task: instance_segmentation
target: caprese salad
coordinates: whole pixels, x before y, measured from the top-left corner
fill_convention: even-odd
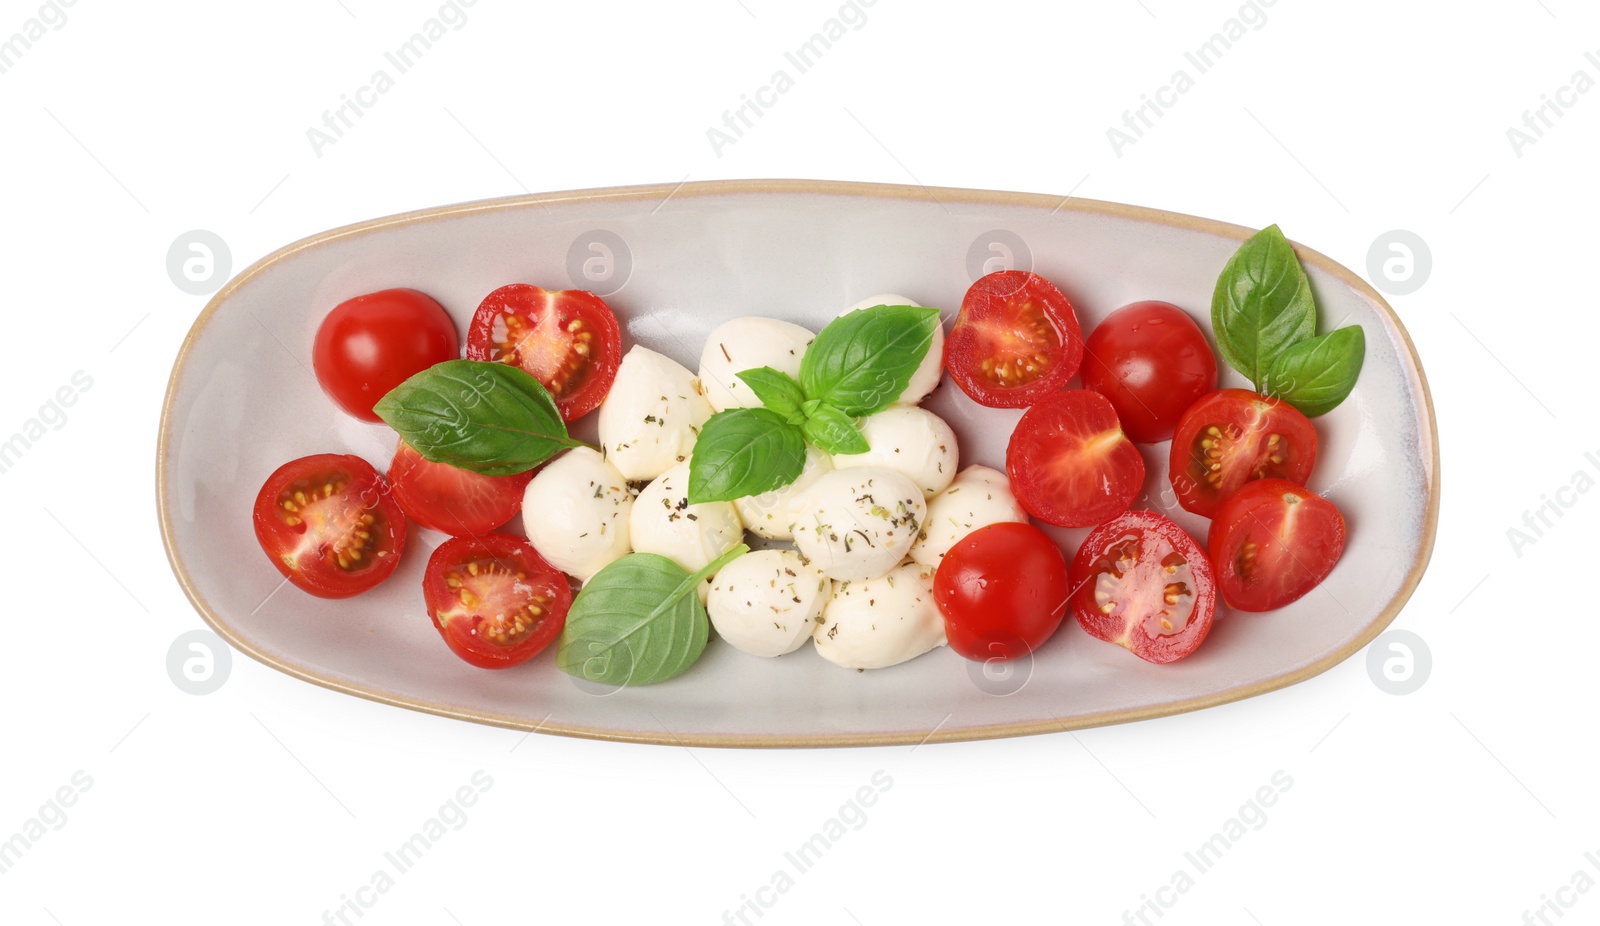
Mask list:
[[[946,644],[965,659],[1014,660],[1043,646],[1070,612],[1087,633],[1157,664],[1184,658],[1203,644],[1221,602],[1238,611],[1273,611],[1303,596],[1329,575],[1343,552],[1345,522],[1333,503],[1305,489],[1318,455],[1314,417],[1333,409],[1354,387],[1365,349],[1359,326],[1319,334],[1311,288],[1288,242],[1274,225],[1246,241],[1220,272],[1210,312],[1220,356],[1256,388],[1218,389],[1218,364],[1203,330],[1183,308],[1139,301],[1110,313],[1085,338],[1073,304],[1046,278],[1024,270],[989,273],[968,288],[948,333],[937,310],[889,293],[846,307],[819,332],[777,318],[737,317],[711,331],[694,371],[639,344],[626,349],[615,313],[598,295],[516,283],[491,291],[472,316],[463,353],[449,313],[428,295],[404,288],[365,294],[335,306],[314,335],[314,371],[326,394],[349,415],[390,425],[399,437],[386,475],[357,456],[327,452],[283,463],[263,483],[252,514],[257,537],[270,562],[300,590],[329,599],[361,594],[390,577],[405,554],[407,521],[450,536],[428,558],[420,603],[451,651],[476,667],[513,667],[554,644],[558,668],[599,684],[655,684],[687,671],[713,637],[753,657],[778,658],[808,644],[833,664],[860,670],[895,666]],[[946,376],[981,406],[1024,409],[1007,445],[1005,471],[963,463],[955,430],[920,404]],[[1212,520],[1204,545],[1158,511],[1130,510],[1145,485],[1145,460],[1135,444],[1171,441],[1167,476],[1176,505]],[[1092,529],[1076,550],[1066,550],[1032,522]],[[566,425],[595,412],[598,444],[573,439]],[[522,536],[507,527],[521,512]]]

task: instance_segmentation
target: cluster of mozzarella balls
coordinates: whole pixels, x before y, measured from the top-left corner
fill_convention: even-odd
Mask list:
[[[702,583],[699,591],[718,635],[740,651],[769,658],[791,653],[811,639],[821,656],[843,667],[861,669],[894,666],[947,642],[932,594],[933,573],[947,551],[974,529],[1003,521],[1027,521],[1003,473],[978,465],[958,472],[957,437],[946,422],[917,405],[940,383],[944,331],[938,330],[927,356],[896,404],[859,422],[870,451],[833,457],[809,445],[803,471],[793,483],[768,493],[727,502],[688,504],[690,457],[700,429],[714,412],[762,404],[736,373],[769,366],[798,379],[802,357],[816,333],[795,324],[764,317],[739,317],[720,325],[708,337],[697,374],[661,354],[636,345],[625,356],[597,418],[602,451],[575,448],[547,465],[528,484],[522,510],[530,542],[550,563],[583,582],[630,551],[660,554],[694,573],[743,541],[746,530],[771,543],[739,557]],[[880,305],[915,305],[900,295],[885,294],[860,301],[844,312]]]

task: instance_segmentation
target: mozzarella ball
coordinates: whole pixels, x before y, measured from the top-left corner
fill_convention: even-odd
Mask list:
[[[927,508],[922,491],[908,477],[894,470],[880,467],[856,467],[823,474],[807,492],[795,523],[793,539],[800,552],[830,578],[840,581],[873,579],[882,576],[902,561],[919,532]]]
[[[687,498],[690,464],[684,461],[668,469],[643,489],[634,501],[629,520],[630,538],[634,552],[652,553],[667,557],[691,573],[698,571],[743,541],[743,527],[731,502],[712,502],[690,505]],[[709,589],[709,578],[698,589],[703,602]]]
[[[530,542],[543,558],[560,570],[585,581],[607,565],[630,551],[630,515],[634,500],[622,475],[594,449],[582,447],[570,450],[542,468],[526,486],[523,502],[524,524]]]
[[[629,482],[655,479],[673,465],[689,459],[700,429],[713,413],[710,405],[701,393],[698,380],[689,370],[664,355],[636,345],[623,357],[613,385],[599,409],[598,428],[602,450],[613,465]]]
[[[832,456],[834,469],[867,466],[880,466],[902,472],[929,497],[945,489],[955,477],[958,461],[958,447],[955,433],[945,421],[931,412],[916,406],[896,405],[860,420],[860,430],[870,448],[866,453]]]
[[[880,578],[863,581],[835,582],[813,634],[817,651],[824,658],[842,667],[860,669],[882,668],[904,662],[946,643],[944,624],[933,597],[933,571],[909,564],[900,566]]]
[[[975,465],[962,470],[948,487],[929,501],[926,520],[909,554],[914,561],[927,567],[937,567],[947,552],[974,530],[993,524],[1004,522],[1028,523],[1028,516],[1015,497],[1005,474],[989,467]]]
[[[806,492],[821,476],[834,469],[830,457],[824,452],[807,444],[805,463],[801,473],[790,485],[759,495],[735,499],[734,504],[742,521],[749,530],[766,539],[790,540],[793,536],[793,527],[799,516],[801,502],[805,499]]]
[[[811,330],[782,320],[760,317],[740,317],[725,322],[711,332],[700,359],[699,376],[705,396],[715,411],[734,408],[763,406],[755,394],[736,374],[754,368],[771,367],[798,380],[803,354],[815,336]]]
[[[710,619],[718,634],[737,649],[755,656],[774,657],[793,652],[812,636],[812,631],[827,599],[831,584],[815,566],[808,565],[796,551],[771,549],[747,553],[733,560],[714,577],[706,604]]]
[[[943,350],[945,335],[941,322],[935,329],[930,347],[922,362],[912,376],[908,386],[897,400],[898,404],[916,405],[932,393],[939,383],[943,372]],[[901,305],[918,306],[916,302],[902,295],[887,293],[868,297],[846,308],[840,315],[879,305]]]

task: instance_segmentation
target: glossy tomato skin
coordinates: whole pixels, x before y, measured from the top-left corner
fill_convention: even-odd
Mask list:
[[[1216,578],[1210,560],[1194,539],[1168,518],[1153,512],[1135,509],[1092,530],[1074,557],[1071,572],[1073,614],[1090,636],[1125,647],[1144,660],[1159,664],[1170,663],[1193,653],[1205,639],[1213,623],[1216,600]]]
[[[978,661],[1011,660],[1037,650],[1060,627],[1068,603],[1068,568],[1058,545],[1037,528],[1027,523],[1003,522],[977,529],[958,542],[943,558],[935,575],[933,596],[943,618],[949,647],[965,658]]]
[[[529,284],[509,284],[490,293],[479,306],[468,331],[466,358],[518,365],[548,388],[564,420],[571,423],[599,406],[614,382],[622,352],[620,328],[613,310],[598,296],[582,290],[549,291]]]
[[[1213,518],[1220,504],[1249,481],[1265,478],[1281,478],[1302,484],[1311,476],[1319,446],[1315,427],[1307,417],[1285,402],[1243,389],[1223,389],[1203,397],[1187,410],[1181,418],[1170,449],[1169,478],[1180,505],[1190,512]]]
[[[486,476],[443,463],[427,461],[403,439],[398,445],[388,472],[393,497],[405,515],[420,526],[457,536],[484,534],[504,525],[520,511],[524,491],[532,476],[532,471],[508,476]]]
[[[944,363],[952,378],[968,396],[984,406],[1014,408],[1030,406],[1063,388],[1078,370],[1083,354],[1083,339],[1077,315],[1067,298],[1051,282],[1031,272],[1010,270],[991,273],[974,282],[966,292],[957,318],[945,342]]]
[[[1183,413],[1199,398],[1217,389],[1217,365],[1212,349],[1200,328],[1186,312],[1169,303],[1145,300],[1117,309],[1098,324],[1086,339],[1084,362],[1081,371],[1084,386],[1109,398],[1129,439],[1139,443],[1157,443],[1171,438]]]
[[[1145,471],[1142,454],[1122,433],[1112,404],[1101,394],[1077,388],[1052,395],[1027,410],[1017,424],[1008,444],[1006,468],[1016,497],[1027,513],[1048,523],[1065,527],[1086,527],[1099,524],[1127,510],[1142,489]]]
[[[474,537],[455,537],[440,545],[429,559],[422,584],[427,611],[448,647],[465,662],[482,668],[501,669],[525,662],[547,647],[561,632],[573,597],[566,577],[541,557],[529,542],[507,534],[489,533]]]
[[[377,401],[407,378],[435,364],[459,357],[459,343],[454,324],[440,304],[421,292],[409,289],[390,289],[359,296],[339,304],[323,320],[314,339],[313,371],[326,394],[346,413],[369,422],[381,421],[372,410]]]
[[[394,572],[405,549],[406,520],[383,477],[366,461],[353,455],[319,454],[292,460],[271,473],[259,491],[252,514],[257,540],[273,565],[295,586],[320,598],[345,598],[370,590]]]
[[[1218,586],[1224,600],[1236,610],[1253,612],[1275,610],[1303,597],[1328,576],[1342,555],[1346,534],[1345,520],[1335,505],[1298,484],[1280,479],[1261,479],[1243,486],[1223,503],[1212,522],[1207,544],[1217,572]]]

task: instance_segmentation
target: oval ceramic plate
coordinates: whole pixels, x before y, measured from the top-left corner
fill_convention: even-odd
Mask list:
[[[475,670],[446,650],[424,610],[419,582],[429,553],[443,538],[416,529],[398,573],[372,593],[342,601],[319,600],[285,584],[258,547],[249,521],[254,497],[268,473],[291,458],[316,452],[354,452],[385,469],[396,439],[386,427],[351,420],[323,396],[310,370],[311,339],[323,314],[347,297],[388,287],[415,287],[441,300],[463,330],[483,295],[510,281],[601,292],[623,320],[628,342],[644,344],[695,369],[706,332],[726,318],[759,313],[818,329],[845,306],[874,293],[894,292],[945,309],[947,326],[973,278],[994,268],[1030,268],[1055,282],[1074,303],[1086,332],[1111,310],[1139,298],[1172,301],[1207,326],[1215,277],[1249,229],[1154,210],[1043,195],[808,181],[731,181],[534,195],[433,209],[337,229],[291,245],[259,261],[224,287],[200,315],[177,357],[166,398],[158,447],[158,503],[165,546],[178,581],[206,621],[234,647],[281,671],[335,690],[417,710],[508,727],[616,740],[715,746],[807,746],[912,743],[1050,732],[1172,714],[1252,696],[1312,677],[1358,651],[1392,620],[1419,581],[1434,542],[1438,487],[1436,434],[1427,386],[1409,337],[1383,299],[1347,268],[1299,247],[1325,322],[1361,324],[1369,345],[1359,384],[1345,404],[1316,422],[1323,445],[1311,487],[1336,502],[1349,520],[1349,543],[1340,564],[1320,588],[1285,610],[1262,615],[1224,613],[1197,654],[1174,665],[1154,666],[1086,635],[1071,619],[1034,658],[996,679],[944,648],[894,668],[861,673],[829,665],[809,647],[776,660],[749,657],[715,640],[692,670],[668,683],[607,693],[586,689],[555,668],[553,647],[527,665],[504,671]],[[979,408],[947,380],[927,405],[957,429],[963,462],[1000,467],[1017,412]],[[1148,490],[1135,506],[1171,510],[1165,486],[1167,444],[1146,447]],[[1175,518],[1203,542],[1207,522],[1179,510]],[[1069,555],[1085,531],[1057,531]]]

